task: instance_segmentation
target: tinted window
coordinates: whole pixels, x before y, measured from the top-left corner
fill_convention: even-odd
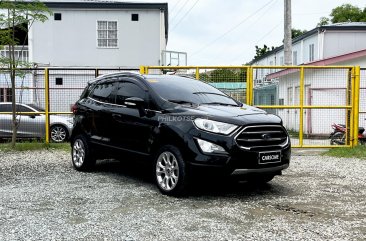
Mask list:
[[[45,112],[45,110],[40,107],[37,106],[32,104],[28,104],[28,106],[29,106],[36,110],[40,112]]]
[[[0,112],[11,112],[12,110],[11,105],[9,104],[1,104],[0,107]]]
[[[21,105],[17,105],[17,111],[20,112],[34,112],[34,111],[27,107]]]
[[[210,85],[194,79],[179,77],[169,76],[169,78],[165,77],[163,78],[159,77],[155,78],[147,78],[150,85],[160,96],[167,100],[176,101],[182,101],[191,102],[196,104],[200,104],[219,103],[231,105],[238,105],[235,101],[222,92]]]
[[[133,97],[137,97],[145,100],[146,102],[146,92],[141,88],[137,85],[133,83],[129,82],[120,82],[116,94],[116,104],[122,104],[123,106],[125,98]]]
[[[90,96],[94,99],[98,101],[109,103],[114,103],[114,98],[112,94],[112,93],[114,89],[115,83],[103,83],[96,85],[96,86],[93,90]]]

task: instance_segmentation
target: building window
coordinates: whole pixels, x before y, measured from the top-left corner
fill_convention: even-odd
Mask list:
[[[63,85],[63,78],[55,78],[55,84],[58,85]]]
[[[309,62],[314,61],[314,44],[310,44],[309,47]]]
[[[297,51],[293,51],[293,57],[292,55],[293,58],[293,62],[292,60],[293,64],[293,65],[297,65]]]
[[[98,35],[97,43],[98,41],[97,46],[101,48],[114,48],[118,47],[117,28],[117,21],[97,21],[97,37]]]
[[[284,64],[284,57],[282,55],[280,58],[280,65],[283,66]]]
[[[139,21],[139,14],[131,14],[131,21]]]
[[[57,21],[61,21],[62,20],[62,16],[61,13],[54,13],[54,20]]]
[[[12,100],[12,92],[11,88],[0,88],[0,102],[11,102]]]

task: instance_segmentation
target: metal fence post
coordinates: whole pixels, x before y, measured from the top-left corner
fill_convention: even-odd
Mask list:
[[[200,79],[199,68],[200,67],[196,67],[196,71],[195,76],[196,80],[199,80]]]
[[[140,74],[145,74],[145,66],[140,66]]]
[[[300,72],[300,120],[299,137],[299,143],[300,147],[303,147],[303,131],[304,119],[303,121],[304,115],[304,67],[301,67]]]
[[[254,68],[253,68],[249,66],[247,69],[247,87],[246,85],[247,93],[246,99],[247,103],[245,104],[249,105],[253,105],[253,85],[254,87],[253,78],[253,74]]]
[[[360,98],[359,100],[360,90],[360,66],[357,66],[353,68],[354,84],[353,106],[353,115],[354,113],[353,120],[353,136],[354,134],[353,141],[354,139],[353,143],[352,147],[353,147],[357,146],[358,142],[358,135],[359,115],[359,104]]]
[[[47,67],[45,70],[45,136],[46,134],[45,139],[46,144],[49,144],[49,134],[50,136],[49,129],[49,109],[49,70]]]

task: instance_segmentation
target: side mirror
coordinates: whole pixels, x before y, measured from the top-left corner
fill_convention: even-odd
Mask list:
[[[125,99],[124,103],[127,107],[134,108],[141,108],[143,106],[144,102],[144,100],[140,98],[136,97],[130,97]]]

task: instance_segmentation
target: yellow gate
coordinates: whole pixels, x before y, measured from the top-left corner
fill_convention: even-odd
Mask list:
[[[171,74],[187,76],[206,82],[221,90],[235,99],[247,104],[256,106],[269,112],[280,116],[290,135],[293,147],[310,148],[318,147],[322,148],[345,147],[352,147],[357,145],[360,78],[360,68],[351,66],[225,66],[143,66],[139,69],[141,74]],[[345,125],[344,145],[332,145],[329,137],[332,130],[332,124],[341,124]]]

